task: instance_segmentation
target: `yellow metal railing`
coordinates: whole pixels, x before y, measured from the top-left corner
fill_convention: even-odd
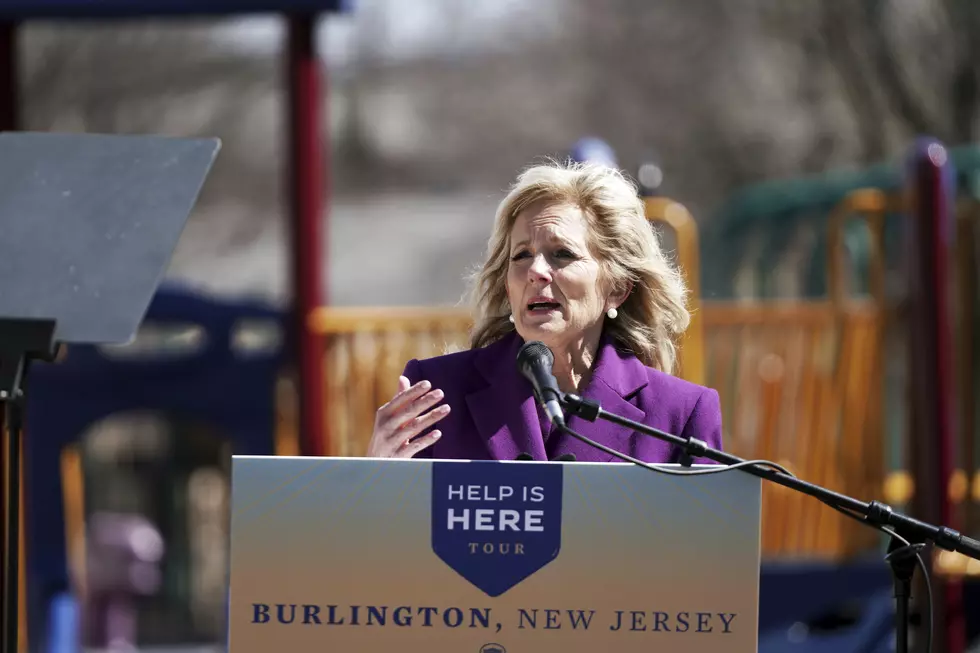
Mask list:
[[[691,322],[679,345],[679,367],[678,376],[695,383],[703,385],[705,376],[705,349],[700,284],[700,250],[697,225],[694,218],[684,205],[669,199],[660,197],[645,198],[646,216],[648,220],[668,226],[673,232],[677,246],[677,260],[689,291],[688,307],[691,314]]]
[[[739,456],[777,461],[799,476],[838,491],[865,496],[869,488],[880,486],[880,472],[869,460],[880,457],[880,452],[866,451],[878,446],[878,439],[867,437],[875,423],[864,390],[873,383],[874,334],[881,315],[868,305],[838,310],[830,303],[772,302],[752,305],[705,303],[704,312],[707,345],[708,385],[718,389],[722,402],[726,449]],[[763,554],[768,555],[804,555],[814,557],[841,557],[867,547],[872,541],[868,531],[804,495],[767,483],[763,488]]]
[[[324,429],[327,439],[327,455],[342,456],[359,456],[364,454],[372,432],[375,414],[378,407],[390,399],[396,390],[398,377],[410,359],[429,357],[465,347],[472,323],[468,312],[457,308],[322,308],[311,316],[310,326],[326,339],[325,372],[326,411]]]

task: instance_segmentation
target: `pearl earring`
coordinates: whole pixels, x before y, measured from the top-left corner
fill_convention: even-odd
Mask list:
[[[616,308],[614,307],[609,309],[606,313],[609,319],[614,319],[618,316],[618,312]]]
[[[515,319],[512,313],[508,317],[510,323],[515,323]]]

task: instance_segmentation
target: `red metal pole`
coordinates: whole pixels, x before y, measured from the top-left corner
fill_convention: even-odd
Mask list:
[[[913,150],[909,172],[912,206],[910,230],[911,258],[909,305],[909,335],[913,409],[912,450],[920,462],[920,495],[917,508],[922,519],[960,530],[960,517],[949,497],[950,482],[956,463],[957,433],[953,319],[951,302],[952,292],[949,268],[953,260],[955,183],[946,148],[939,142],[930,139],[918,142]],[[938,640],[933,650],[962,653],[965,646],[965,626],[962,601],[962,583],[957,577],[932,576],[937,586],[936,633]]]
[[[295,359],[299,376],[299,422],[302,450],[305,455],[324,455],[328,449],[324,437],[323,369],[325,348],[322,337],[311,331],[309,322],[313,311],[327,301],[322,270],[323,229],[326,183],[325,147],[321,139],[321,123],[323,112],[321,97],[321,68],[315,42],[316,14],[288,15],[288,75],[289,97],[288,121],[290,155],[289,178],[291,209],[293,322]]]

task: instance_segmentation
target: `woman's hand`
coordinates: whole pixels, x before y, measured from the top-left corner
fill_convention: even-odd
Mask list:
[[[450,408],[448,404],[444,404],[428,412],[426,411],[443,399],[444,393],[438,389],[430,391],[431,384],[424,380],[409,388],[409,380],[403,376],[399,376],[398,390],[391,400],[377,410],[374,431],[366,453],[370,457],[387,457],[410,458],[436,442],[442,434],[437,429],[416,440],[411,439],[449,414]]]

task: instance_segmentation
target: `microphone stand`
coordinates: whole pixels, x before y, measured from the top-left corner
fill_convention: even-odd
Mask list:
[[[889,551],[885,558],[892,571],[896,601],[896,653],[908,653],[909,601],[916,560],[920,550],[929,542],[943,549],[960,553],[976,560],[980,560],[980,542],[945,526],[936,526],[907,516],[876,500],[865,502],[797,478],[791,475],[738,457],[710,447],[701,440],[676,436],[603,410],[599,403],[568,393],[561,397],[560,402],[567,411],[591,422],[601,419],[636,430],[646,435],[660,439],[679,447],[684,453],[685,466],[689,466],[693,458],[706,458],[725,465],[739,465],[737,469],[813,497],[830,506],[891,536]],[[562,422],[559,427],[573,437],[592,442],[570,429]]]

